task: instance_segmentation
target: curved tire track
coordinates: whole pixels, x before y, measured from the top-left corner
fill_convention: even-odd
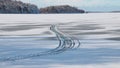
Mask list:
[[[24,59],[35,57],[48,55],[52,55],[61,53],[71,49],[78,48],[80,46],[80,42],[77,38],[73,37],[72,38],[70,37],[65,36],[65,34],[63,34],[60,32],[59,31],[55,25],[51,25],[50,30],[54,32],[55,33],[57,38],[59,42],[58,48],[57,46],[55,49],[54,49],[47,51],[33,54],[21,55],[12,57],[8,57],[0,58],[0,62],[9,61],[14,61]]]

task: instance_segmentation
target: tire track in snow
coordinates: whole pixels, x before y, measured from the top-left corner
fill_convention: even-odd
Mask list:
[[[55,25],[51,25],[50,30],[54,32],[55,33],[57,38],[59,42],[58,48],[57,46],[55,49],[53,49],[48,51],[37,53],[32,54],[31,52],[31,54],[23,55],[15,56],[11,57],[7,56],[9,57],[0,58],[0,62],[11,61],[13,61],[25,59],[35,57],[44,56],[49,55],[53,55],[61,53],[66,51],[69,50],[77,48],[80,46],[80,42],[77,38],[73,37],[68,37],[64,34],[59,31]]]

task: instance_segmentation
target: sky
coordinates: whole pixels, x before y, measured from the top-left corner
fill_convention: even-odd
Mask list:
[[[55,5],[70,5],[76,7],[80,9],[83,9],[89,11],[116,11],[120,10],[120,0],[20,0],[24,2],[29,2],[33,4],[36,4],[39,8],[44,7]]]

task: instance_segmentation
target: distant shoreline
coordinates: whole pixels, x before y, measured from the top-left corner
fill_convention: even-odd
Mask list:
[[[36,5],[28,3],[23,3],[22,1],[10,0],[0,0],[0,13],[3,14],[45,14],[54,13],[52,14],[57,13],[85,13],[85,11],[81,9],[78,9],[78,8],[67,5],[61,5],[51,6],[43,8],[38,8]]]
[[[27,3],[23,3],[22,1],[8,0],[0,0],[0,14],[82,14],[86,13],[84,14],[89,13],[120,13],[120,11],[105,11],[107,12],[101,11],[86,11],[82,9],[79,9],[75,7],[68,5],[62,5],[50,6],[42,8],[37,8],[39,7],[33,4]]]

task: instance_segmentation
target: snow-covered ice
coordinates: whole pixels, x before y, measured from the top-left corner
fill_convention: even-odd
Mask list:
[[[120,13],[90,13],[86,14],[34,14],[22,14],[24,15],[18,14],[1,14],[0,17],[0,59],[6,57],[16,56],[20,56],[28,54],[35,54],[41,52],[43,52],[50,49],[53,49],[58,46],[59,42],[56,37],[55,33],[50,30],[50,26],[53,25],[57,25],[60,31],[64,34],[69,37],[75,37],[79,39],[81,43],[81,45],[78,49],[70,50],[64,52],[59,54],[42,56],[32,57],[30,58],[13,61],[3,62],[0,61],[0,68],[120,68],[120,18]]]

